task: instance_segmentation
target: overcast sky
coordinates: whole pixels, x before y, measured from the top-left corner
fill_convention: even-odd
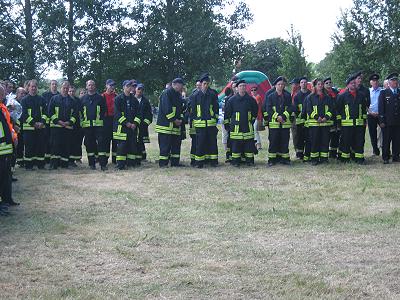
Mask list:
[[[298,1],[294,0],[279,1],[273,0],[245,0],[254,16],[253,24],[244,32],[245,37],[252,42],[277,37],[288,38],[287,32],[293,23],[295,30],[301,33],[308,62],[309,61],[317,63],[324,58],[326,53],[332,48],[331,36],[336,30],[336,23],[341,9],[345,10],[351,7],[353,0],[333,0],[329,1],[323,0],[302,0]]]

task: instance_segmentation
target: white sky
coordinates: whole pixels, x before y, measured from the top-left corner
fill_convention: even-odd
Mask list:
[[[317,63],[325,57],[325,53],[329,52],[332,47],[331,36],[336,30],[336,22],[340,15],[340,9],[346,10],[352,6],[352,0],[302,0],[298,1],[294,0],[278,1],[272,0],[245,0],[254,16],[253,23],[244,31],[244,35],[249,41],[254,42],[270,38],[280,37],[284,39],[288,38],[288,32],[292,23],[294,25],[294,29],[300,33],[302,37],[306,55],[308,61]]]

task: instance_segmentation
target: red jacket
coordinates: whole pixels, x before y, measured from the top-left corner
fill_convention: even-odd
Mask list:
[[[105,114],[105,116],[114,116],[114,101],[117,94],[114,92],[110,94],[106,92],[105,91],[102,95],[105,99],[106,101],[107,111]]]

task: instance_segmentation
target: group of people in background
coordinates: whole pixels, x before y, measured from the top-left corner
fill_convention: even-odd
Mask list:
[[[359,164],[364,164],[365,131],[368,125],[374,155],[380,155],[380,146],[384,164],[400,161],[400,97],[397,72],[386,77],[386,87],[379,87],[379,74],[373,74],[369,77],[371,88],[367,88],[362,84],[363,74],[359,72],[348,77],[345,89],[339,91],[334,88],[330,77],[310,81],[305,77],[291,80],[292,93],[286,91],[287,80],[281,75],[272,83],[273,87],[264,95],[257,95],[257,86],[234,77],[226,90],[223,105],[222,140],[226,153],[226,162],[238,167],[243,164],[254,166],[254,157],[262,147],[261,132],[268,127],[268,165],[290,164],[289,143],[291,130],[297,158],[315,165],[328,162],[329,158],[336,158],[343,162],[354,161]],[[117,96],[115,80],[109,79],[105,82],[105,91],[101,94],[97,92],[96,83],[89,79],[77,98],[75,88],[67,81],[62,82],[60,88],[55,80],[50,81],[50,90],[39,96],[37,80],[29,80],[24,87],[18,87],[14,95],[12,82],[0,83],[0,198],[0,214],[6,214],[7,206],[20,204],[12,200],[11,183],[13,179],[11,170],[16,162],[27,170],[44,169],[48,162],[50,169],[75,167],[82,158],[82,142],[85,146],[89,167],[95,171],[97,162],[102,171],[106,171],[110,157],[118,170],[139,166],[146,157],[145,144],[150,142],[148,126],[153,122],[153,111],[149,101],[144,95],[144,85],[134,80],[123,80],[121,93]],[[195,88],[187,98],[184,79],[176,78],[166,86],[159,99],[158,115],[155,130],[158,135],[159,153],[158,163],[160,167],[181,167],[181,142],[186,136],[187,123],[191,140],[190,158],[192,167],[218,166],[218,152],[217,139],[220,105],[218,101],[218,92],[210,87],[210,75],[206,73],[198,77]],[[247,92],[249,83],[251,92]]]

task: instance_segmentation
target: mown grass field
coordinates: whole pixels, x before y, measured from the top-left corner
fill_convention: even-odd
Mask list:
[[[366,150],[368,166],[344,165],[333,162],[328,165],[314,167],[295,161],[291,167],[279,166],[268,168],[265,163],[266,149],[257,157],[255,167],[238,169],[224,164],[222,150],[220,156],[221,166],[214,169],[173,168],[160,170],[154,161],[157,157],[158,147],[154,132],[149,149],[150,162],[138,169],[116,172],[111,169],[105,173],[89,170],[85,164],[73,170],[27,172],[17,168],[16,175],[19,180],[14,186],[14,198],[23,204],[18,208],[12,210],[12,216],[0,218],[0,298],[83,299],[358,299],[400,299],[400,164],[383,165],[379,158],[371,157],[368,141]],[[189,164],[189,139],[183,142],[184,163]]]

